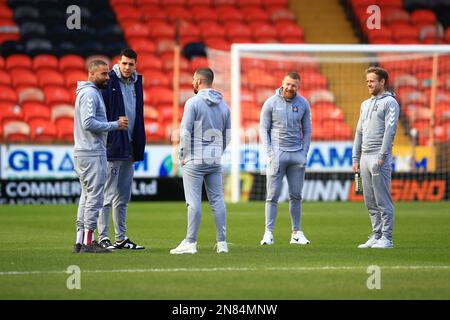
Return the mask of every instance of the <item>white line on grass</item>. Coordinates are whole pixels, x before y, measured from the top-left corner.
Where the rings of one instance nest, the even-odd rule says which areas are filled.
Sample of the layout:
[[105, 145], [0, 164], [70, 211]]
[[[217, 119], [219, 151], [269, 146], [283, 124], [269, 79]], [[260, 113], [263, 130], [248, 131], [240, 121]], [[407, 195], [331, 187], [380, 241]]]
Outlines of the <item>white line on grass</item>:
[[[164, 273], [187, 272], [231, 272], [266, 271], [309, 271], [348, 270], [366, 270], [366, 266], [324, 266], [322, 267], [273, 267], [257, 268], [249, 267], [209, 268], [163, 268], [141, 269], [123, 269], [101, 270], [80, 270], [84, 273]], [[38, 270], [36, 271], [4, 271], [0, 272], [0, 276], [29, 275], [52, 274], [63, 274], [68, 272], [65, 270]], [[381, 269], [404, 270], [450, 269], [450, 266], [446, 265], [436, 266], [431, 265], [415, 266], [400, 265], [398, 266], [380, 266]]]

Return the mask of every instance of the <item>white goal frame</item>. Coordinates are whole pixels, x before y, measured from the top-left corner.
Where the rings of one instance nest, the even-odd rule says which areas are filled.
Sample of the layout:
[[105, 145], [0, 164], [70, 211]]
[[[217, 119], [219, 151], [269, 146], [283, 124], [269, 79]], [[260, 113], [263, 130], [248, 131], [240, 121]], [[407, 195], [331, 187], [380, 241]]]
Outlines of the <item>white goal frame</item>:
[[266, 52], [273, 52], [289, 53], [296, 52], [309, 53], [318, 52], [341, 53], [378, 53], [382, 52], [399, 53], [406, 53], [410, 52], [421, 53], [450, 53], [450, 45], [372, 45], [362, 44], [358, 45], [350, 44], [256, 44], [232, 44], [231, 49], [231, 145], [230, 143], [231, 151], [231, 203], [237, 203], [240, 199], [240, 149], [241, 145], [240, 138], [240, 118], [241, 114], [240, 97], [240, 89], [241, 85], [240, 81], [241, 69], [240, 59], [243, 52], [253, 52], [257, 53]]

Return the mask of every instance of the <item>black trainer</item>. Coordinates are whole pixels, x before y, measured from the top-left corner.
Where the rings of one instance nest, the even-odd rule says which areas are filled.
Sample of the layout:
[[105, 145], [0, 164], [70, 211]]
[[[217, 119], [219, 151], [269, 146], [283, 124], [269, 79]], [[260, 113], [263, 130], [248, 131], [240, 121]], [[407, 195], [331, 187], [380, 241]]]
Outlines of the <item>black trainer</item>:
[[125, 249], [138, 250], [142, 250], [146, 248], [143, 246], [137, 245], [137, 244], [132, 242], [130, 239], [126, 238], [126, 239], [120, 242], [115, 241], [117, 242], [114, 244], [114, 248], [117, 249]]
[[101, 240], [99, 244], [104, 248], [112, 250], [116, 248], [112, 245], [112, 244], [108, 238], [104, 238], [106, 239]]
[[101, 245], [95, 241], [93, 241], [91, 245], [82, 245], [80, 252], [89, 253], [112, 253], [112, 250], [105, 248]]
[[74, 243], [73, 251], [71, 252], [76, 253], [80, 253], [80, 252], [82, 245], [83, 244], [77, 243], [75, 245]]

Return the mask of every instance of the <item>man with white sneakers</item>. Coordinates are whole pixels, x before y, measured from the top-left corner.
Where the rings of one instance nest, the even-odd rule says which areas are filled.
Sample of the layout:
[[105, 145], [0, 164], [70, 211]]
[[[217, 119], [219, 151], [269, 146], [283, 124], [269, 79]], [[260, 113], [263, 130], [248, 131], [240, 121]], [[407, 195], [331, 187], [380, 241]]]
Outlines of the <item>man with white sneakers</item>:
[[274, 244], [273, 231], [278, 211], [278, 201], [284, 176], [288, 178], [290, 209], [292, 228], [290, 244], [306, 245], [310, 243], [301, 229], [302, 199], [302, 190], [305, 176], [306, 162], [311, 140], [311, 121], [310, 106], [306, 99], [297, 93], [300, 85], [300, 75], [296, 72], [289, 72], [284, 77], [281, 87], [276, 90], [275, 94], [267, 99], [263, 105], [260, 120], [260, 138], [268, 158], [267, 175], [267, 193], [265, 209], [265, 232], [260, 245], [270, 245]]
[[176, 248], [170, 250], [170, 254], [195, 254], [197, 250], [197, 236], [201, 220], [202, 185], [204, 181], [206, 190], [214, 216], [216, 227], [216, 237], [217, 241], [216, 248], [217, 253], [228, 253], [228, 246], [226, 240], [226, 209], [223, 194], [221, 157], [230, 140], [230, 112], [228, 106], [223, 100], [222, 94], [212, 88], [214, 76], [213, 71], [208, 68], [200, 68], [194, 73], [192, 85], [196, 96], [192, 97], [186, 102], [180, 131], [179, 159], [182, 167], [183, 183], [188, 213], [188, 225], [186, 237]]
[[371, 67], [366, 70], [366, 81], [371, 97], [361, 104], [360, 115], [356, 130], [353, 148], [353, 172], [360, 172], [362, 181], [364, 200], [369, 213], [372, 227], [372, 232], [367, 241], [357, 248], [394, 248], [392, 237], [394, 218], [394, 207], [390, 192], [392, 163], [392, 148], [397, 126], [400, 108], [392, 93], [386, 91], [388, 80], [388, 72], [380, 67]]

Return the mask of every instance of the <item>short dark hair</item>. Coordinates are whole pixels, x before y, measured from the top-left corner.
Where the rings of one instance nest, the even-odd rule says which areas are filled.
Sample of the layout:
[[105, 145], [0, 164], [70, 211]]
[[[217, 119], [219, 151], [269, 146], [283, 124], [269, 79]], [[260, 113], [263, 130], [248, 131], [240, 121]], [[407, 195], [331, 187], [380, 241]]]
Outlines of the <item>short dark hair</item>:
[[214, 80], [214, 75], [213, 71], [209, 68], [205, 67], [207, 68], [201, 68], [197, 69], [195, 73], [198, 75], [200, 75], [204, 80], [207, 85], [212, 85], [212, 84]]
[[289, 77], [296, 80], [300, 81], [301, 79], [299, 73], [295, 71], [292, 71], [288, 72], [285, 76], [285, 77]]
[[386, 80], [385, 81], [385, 89], [388, 85], [388, 82], [389, 78], [388, 73], [384, 68], [372, 66], [367, 69], [366, 70], [366, 74], [373, 73], [377, 75], [379, 81], [382, 79]]
[[94, 59], [96, 60], [91, 61], [88, 66], [88, 72], [92, 72], [96, 71], [97, 68], [101, 65], [107, 65], [109, 64], [104, 61], [99, 59]]
[[129, 57], [127, 58], [134, 59], [136, 62], [137, 60], [137, 53], [133, 50], [129, 48], [125, 48], [120, 52], [119, 56], [120, 60], [122, 56]]

